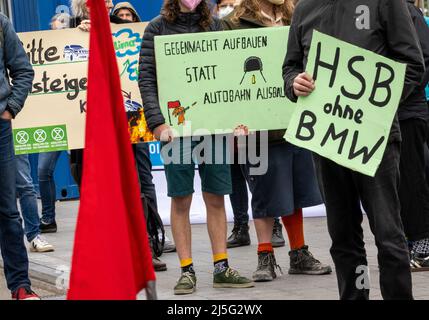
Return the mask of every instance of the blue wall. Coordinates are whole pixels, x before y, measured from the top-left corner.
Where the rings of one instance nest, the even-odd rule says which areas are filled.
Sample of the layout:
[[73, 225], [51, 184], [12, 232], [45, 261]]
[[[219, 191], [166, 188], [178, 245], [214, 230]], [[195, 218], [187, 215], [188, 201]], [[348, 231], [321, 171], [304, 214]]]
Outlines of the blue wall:
[[[59, 12], [70, 10], [69, 4], [70, 0], [13, 0], [13, 14], [15, 27], [18, 32], [41, 30], [49, 29], [50, 20], [52, 16]], [[133, 4], [141, 17], [143, 21], [148, 21], [159, 14], [163, 0], [127, 0]], [[114, 0], [114, 4], [120, 2], [120, 0]]]

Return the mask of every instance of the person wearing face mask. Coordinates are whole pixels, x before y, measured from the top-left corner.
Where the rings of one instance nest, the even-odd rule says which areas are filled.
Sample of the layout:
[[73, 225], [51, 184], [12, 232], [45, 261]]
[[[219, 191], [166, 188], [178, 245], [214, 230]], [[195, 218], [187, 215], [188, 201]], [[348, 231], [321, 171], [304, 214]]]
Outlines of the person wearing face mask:
[[[251, 164], [241, 165], [242, 171], [247, 180], [252, 196], [252, 208], [255, 227], [258, 239], [258, 262], [257, 269], [253, 275], [253, 280], [258, 282], [271, 281], [276, 277], [276, 270], [277, 265], [271, 240], [274, 223], [274, 219], [281, 217], [289, 236], [290, 252], [290, 274], [306, 274], [317, 275], [328, 274], [332, 272], [331, 267], [323, 264], [313, 257], [304, 241], [302, 208], [318, 205], [323, 202], [317, 185], [311, 154], [309, 151], [294, 146], [284, 140], [285, 130], [271, 130], [268, 134], [268, 170], [266, 174], [255, 178], [249, 175]], [[223, 20], [224, 28], [229, 30], [268, 27], [285, 26], [290, 24], [294, 6], [292, 0], [243, 0], [233, 13]]]
[[216, 0], [216, 14], [219, 19], [221, 19], [225, 17], [231, 13], [234, 9], [240, 2], [240, 0]]
[[[174, 289], [174, 294], [192, 294], [196, 288], [196, 277], [193, 265], [191, 246], [191, 227], [189, 219], [190, 209], [194, 187], [195, 164], [182, 162], [182, 158], [190, 154], [201, 143], [189, 138], [178, 138], [174, 139], [171, 128], [167, 125], [159, 105], [157, 85], [157, 74], [155, 61], [154, 36], [217, 31], [222, 31], [220, 22], [217, 18], [213, 18], [207, 1], [197, 0], [165, 0], [161, 14], [150, 22], [145, 31], [143, 38], [140, 56], [139, 75], [139, 85], [144, 105], [144, 113], [149, 128], [154, 134], [157, 140], [162, 140], [165, 149], [166, 142], [170, 148], [180, 150], [180, 163], [165, 164], [165, 172], [167, 180], [168, 196], [172, 198], [171, 203], [171, 227], [181, 267], [181, 275]], [[206, 206], [208, 232], [210, 237], [214, 264], [213, 287], [218, 288], [248, 288], [253, 287], [252, 281], [242, 276], [229, 266], [226, 244], [226, 215], [224, 203], [224, 195], [231, 193], [231, 180], [229, 164], [197, 163], [202, 183], [203, 198]], [[226, 153], [226, 146], [223, 146], [222, 152]]]

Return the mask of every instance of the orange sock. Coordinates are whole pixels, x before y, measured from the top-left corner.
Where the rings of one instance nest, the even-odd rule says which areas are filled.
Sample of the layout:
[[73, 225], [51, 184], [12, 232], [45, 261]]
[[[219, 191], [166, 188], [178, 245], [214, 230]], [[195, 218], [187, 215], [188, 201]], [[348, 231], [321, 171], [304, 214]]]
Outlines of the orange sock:
[[290, 247], [291, 250], [301, 249], [305, 244], [304, 238], [303, 221], [303, 213], [302, 209], [296, 209], [292, 215], [282, 217], [282, 221], [284, 225], [288, 235]]
[[259, 244], [258, 245], [258, 254], [262, 252], [271, 252], [271, 253], [273, 252], [273, 248], [271, 243], [261, 243]]

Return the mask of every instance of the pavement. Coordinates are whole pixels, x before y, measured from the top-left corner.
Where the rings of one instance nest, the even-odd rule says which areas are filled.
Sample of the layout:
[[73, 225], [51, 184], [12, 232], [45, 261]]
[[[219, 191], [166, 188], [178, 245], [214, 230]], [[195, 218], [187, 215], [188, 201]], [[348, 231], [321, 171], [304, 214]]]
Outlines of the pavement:
[[[272, 282], [256, 284], [253, 289], [212, 289], [212, 277], [213, 265], [211, 259], [210, 243], [205, 224], [193, 224], [192, 228], [194, 265], [197, 273], [198, 284], [196, 293], [188, 296], [174, 296], [172, 290], [180, 273], [179, 262], [176, 253], [164, 254], [161, 258], [169, 266], [167, 271], [157, 273], [157, 291], [159, 299], [174, 300], [172, 299], [188, 300], [192, 299], [205, 300], [229, 299], [236, 300], [248, 300], [252, 299], [273, 300], [283, 299], [288, 300], [338, 300], [338, 294], [335, 274], [320, 276], [287, 275], [289, 260], [287, 242], [286, 247], [276, 249], [276, 258], [284, 274]], [[47, 253], [29, 253], [30, 265], [30, 273], [35, 289], [44, 299], [65, 299], [65, 295], [68, 284], [75, 226], [79, 202], [75, 201], [57, 202], [57, 215], [58, 233], [46, 235], [47, 240], [55, 246], [55, 252]], [[333, 265], [329, 253], [330, 241], [326, 226], [326, 218], [322, 217], [316, 218], [312, 217], [304, 220], [306, 241], [315, 257], [323, 262]], [[257, 245], [255, 230], [251, 223], [251, 235], [252, 245], [245, 247], [229, 249], [230, 265], [238, 270], [244, 275], [250, 277], [255, 269], [257, 261], [256, 253]], [[371, 299], [381, 299], [380, 288], [378, 281], [378, 269], [376, 261], [376, 249], [368, 224], [364, 218], [365, 243], [367, 247], [371, 284]], [[429, 272], [413, 273], [414, 295], [416, 299], [429, 299]], [[0, 299], [9, 299], [9, 294], [4, 286], [4, 280], [0, 278]], [[171, 235], [169, 226], [166, 226], [167, 235]], [[145, 299], [145, 294], [141, 293], [138, 299]], [[233, 225], [228, 225], [230, 231]]]

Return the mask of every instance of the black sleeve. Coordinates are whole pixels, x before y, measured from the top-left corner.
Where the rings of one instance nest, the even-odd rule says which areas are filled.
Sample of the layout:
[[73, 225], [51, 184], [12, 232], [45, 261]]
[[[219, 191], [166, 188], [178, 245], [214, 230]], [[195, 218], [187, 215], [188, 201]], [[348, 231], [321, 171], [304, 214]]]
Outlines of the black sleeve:
[[160, 34], [160, 25], [159, 21], [152, 21], [146, 28], [143, 37], [139, 62], [139, 87], [144, 107], [144, 112], [148, 127], [152, 131], [157, 127], [165, 123], [165, 119], [161, 111], [158, 98], [157, 79], [154, 44], [154, 37]]
[[384, 25], [387, 43], [392, 59], [407, 64], [404, 88], [401, 100], [401, 102], [407, 99], [416, 87], [420, 86], [425, 70], [422, 54], [417, 37], [416, 31], [413, 25], [412, 20], [405, 1], [401, 0], [381, 0], [380, 11], [381, 22]]
[[292, 102], [296, 102], [298, 98], [294, 93], [293, 86], [294, 81], [297, 75], [304, 71], [304, 52], [301, 43], [301, 36], [298, 22], [299, 20], [297, 11], [295, 11], [290, 28], [289, 33], [288, 47], [282, 70], [286, 95]]
[[410, 11], [420, 44], [422, 50], [424, 62], [426, 70], [423, 79], [421, 83], [421, 88], [425, 88], [428, 83], [429, 79], [429, 28], [424, 18], [422, 12], [418, 8], [411, 4], [409, 4]]

